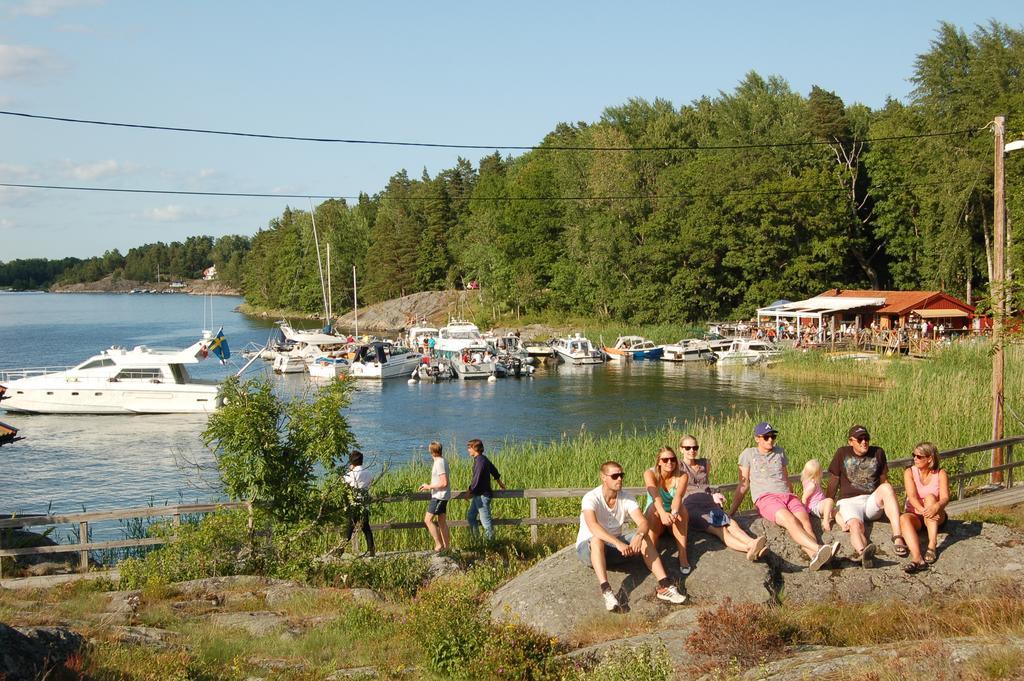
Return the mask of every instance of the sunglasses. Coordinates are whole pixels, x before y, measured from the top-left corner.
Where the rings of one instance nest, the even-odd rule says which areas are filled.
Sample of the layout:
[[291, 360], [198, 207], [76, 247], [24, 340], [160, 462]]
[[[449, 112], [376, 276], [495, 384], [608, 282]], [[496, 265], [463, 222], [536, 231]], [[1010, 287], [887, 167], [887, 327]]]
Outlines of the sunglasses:
[[773, 433], [763, 435], [758, 437], [764, 440], [775, 440], [777, 437], [777, 435]]
[[660, 462], [665, 463], [671, 462], [675, 462], [678, 460], [674, 457], [668, 457], [664, 458], [659, 458]]
[[930, 455], [920, 454], [914, 454], [913, 457], [915, 459], [919, 459], [917, 460], [924, 459], [930, 459], [931, 457]]
[[625, 473], [621, 471], [616, 473], [608, 474], [608, 477], [614, 480], [619, 480], [623, 478]]
[[686, 450], [698, 451], [699, 449], [699, 445], [694, 445], [692, 446], [682, 446], [681, 449]]
[[858, 437], [856, 438], [852, 438], [856, 441], [861, 443], [870, 442], [870, 438], [868, 437]]

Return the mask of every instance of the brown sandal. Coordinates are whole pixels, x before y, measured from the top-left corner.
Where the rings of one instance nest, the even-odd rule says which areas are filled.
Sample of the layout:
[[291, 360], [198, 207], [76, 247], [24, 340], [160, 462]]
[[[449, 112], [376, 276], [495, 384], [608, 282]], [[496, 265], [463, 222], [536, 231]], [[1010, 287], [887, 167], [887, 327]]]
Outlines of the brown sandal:
[[936, 562], [937, 558], [936, 550], [931, 548], [926, 550], [924, 557], [924, 561], [928, 564], [932, 564]]

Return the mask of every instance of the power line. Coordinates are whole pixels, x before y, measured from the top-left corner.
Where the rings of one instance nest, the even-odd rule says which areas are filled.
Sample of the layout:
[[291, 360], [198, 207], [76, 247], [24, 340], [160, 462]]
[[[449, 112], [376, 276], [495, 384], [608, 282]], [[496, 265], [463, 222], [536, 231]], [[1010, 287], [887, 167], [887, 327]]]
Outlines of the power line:
[[[519, 145], [496, 144], [492, 145], [421, 142], [284, 135], [132, 123], [116, 122], [34, 114], [0, 110], [0, 115], [30, 119], [114, 127], [264, 139], [323, 143], [453, 149], [530, 151], [535, 150], [572, 151], [696, 151], [733, 150], [811, 146], [828, 146], [836, 143], [828, 141], [819, 141], [709, 145], [675, 145], [630, 147], [612, 146]], [[847, 141], [843, 143], [869, 143], [906, 140], [962, 135], [976, 135], [977, 129], [958, 130], [867, 138]]]
[[[689, 193], [660, 195], [551, 196], [448, 196], [453, 201], [499, 201], [518, 202], [547, 201], [614, 201], [637, 200], [669, 200], [722, 197], [747, 195], [754, 196], [825, 194], [848, 193], [849, 187], [784, 190], [761, 190], [747, 188], [726, 192]], [[0, 187], [34, 189], [116, 193], [197, 196], [245, 198], [273, 198], [359, 200], [361, 196], [243, 192], [220, 192], [101, 187], [15, 183], [0, 183]], [[891, 191], [956, 184], [954, 179], [938, 181], [889, 186], [881, 185], [872, 187], [873, 192]], [[421, 201], [439, 201], [442, 196], [405, 196], [398, 200]]]

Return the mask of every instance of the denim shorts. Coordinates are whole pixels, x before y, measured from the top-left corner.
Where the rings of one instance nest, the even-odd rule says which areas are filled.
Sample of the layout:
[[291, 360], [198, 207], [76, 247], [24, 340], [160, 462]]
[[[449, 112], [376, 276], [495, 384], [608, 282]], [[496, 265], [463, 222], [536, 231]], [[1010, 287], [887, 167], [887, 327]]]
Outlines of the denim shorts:
[[446, 515], [448, 500], [446, 499], [441, 499], [431, 498], [428, 504], [427, 511], [428, 514], [437, 515]]
[[[606, 541], [604, 542], [605, 548], [605, 562], [606, 566], [621, 564], [638, 556], [625, 556], [613, 545]], [[589, 540], [577, 544], [576, 549], [577, 557], [582, 564], [588, 567], [592, 567], [591, 556], [591, 545]], [[624, 543], [630, 543], [636, 532], [631, 532], [626, 535], [618, 535], [617, 538]]]

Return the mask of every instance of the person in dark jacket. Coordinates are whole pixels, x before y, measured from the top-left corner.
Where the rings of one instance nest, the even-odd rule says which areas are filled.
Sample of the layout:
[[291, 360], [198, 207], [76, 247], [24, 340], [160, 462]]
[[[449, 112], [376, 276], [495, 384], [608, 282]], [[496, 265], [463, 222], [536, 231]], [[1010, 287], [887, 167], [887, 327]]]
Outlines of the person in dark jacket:
[[478, 537], [480, 524], [483, 526], [485, 537], [490, 541], [494, 535], [491, 517], [490, 504], [493, 493], [491, 482], [492, 477], [501, 489], [506, 489], [499, 472], [488, 458], [484, 454], [484, 445], [480, 439], [472, 439], [467, 442], [467, 450], [473, 461], [473, 470], [471, 483], [465, 495], [471, 499], [467, 515], [470, 531], [474, 537]]

